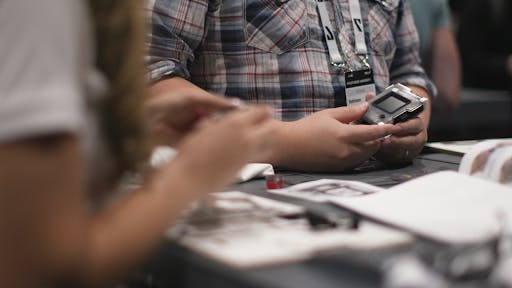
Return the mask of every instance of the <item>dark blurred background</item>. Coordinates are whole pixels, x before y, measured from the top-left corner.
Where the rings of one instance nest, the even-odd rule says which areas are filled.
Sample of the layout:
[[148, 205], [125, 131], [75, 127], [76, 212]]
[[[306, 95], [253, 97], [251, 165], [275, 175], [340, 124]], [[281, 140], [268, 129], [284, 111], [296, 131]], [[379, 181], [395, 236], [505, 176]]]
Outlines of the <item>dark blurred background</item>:
[[452, 28], [460, 54], [462, 86], [460, 91], [458, 104], [453, 110], [433, 113], [429, 134], [429, 141], [459, 140], [512, 137], [512, 30], [512, 0], [447, 0], [451, 14]]

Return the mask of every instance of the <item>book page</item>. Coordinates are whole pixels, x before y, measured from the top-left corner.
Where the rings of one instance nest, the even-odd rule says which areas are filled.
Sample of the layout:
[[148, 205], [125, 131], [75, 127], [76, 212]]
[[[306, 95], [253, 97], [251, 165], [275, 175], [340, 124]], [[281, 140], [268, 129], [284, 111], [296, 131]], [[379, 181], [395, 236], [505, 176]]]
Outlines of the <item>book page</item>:
[[366, 217], [391, 225], [437, 241], [456, 244], [466, 244], [482, 242], [493, 238], [498, 235], [504, 220], [509, 224], [512, 219], [512, 188], [486, 180], [450, 171], [444, 171], [435, 173], [415, 179], [378, 193], [356, 198], [339, 198], [330, 201]]
[[471, 151], [476, 145], [481, 143], [485, 141], [488, 142], [495, 142], [495, 143], [503, 141], [512, 141], [512, 137], [508, 139], [500, 139], [478, 140], [472, 140], [454, 141], [432, 142], [426, 144], [425, 146], [443, 152], [459, 155], [463, 155]]

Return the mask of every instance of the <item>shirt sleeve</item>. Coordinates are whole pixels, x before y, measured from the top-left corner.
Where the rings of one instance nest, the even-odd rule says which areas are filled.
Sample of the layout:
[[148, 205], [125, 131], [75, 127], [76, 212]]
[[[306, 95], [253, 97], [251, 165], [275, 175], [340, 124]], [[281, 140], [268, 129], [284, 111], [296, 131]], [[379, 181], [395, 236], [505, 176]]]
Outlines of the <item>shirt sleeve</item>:
[[189, 79], [190, 75], [187, 64], [194, 61], [194, 52], [203, 40], [205, 35], [206, 17], [209, 1], [163, 0], [153, 0], [149, 5], [150, 30], [147, 61], [148, 65], [148, 76], [150, 81], [154, 82], [163, 78], [177, 76]]
[[0, 3], [0, 79], [0, 142], [9, 141], [52, 133], [76, 133], [83, 125], [85, 120], [80, 72], [80, 61], [78, 48], [83, 42], [79, 40], [83, 37], [79, 23], [84, 11], [78, 0], [55, 0], [41, 1], [19, 0], [5, 0]]
[[399, 14], [396, 26], [395, 38], [396, 46], [395, 56], [390, 67], [390, 79], [391, 83], [399, 83], [421, 87], [426, 90], [431, 97], [436, 96], [437, 90], [432, 81], [429, 79], [421, 65], [421, 62], [419, 54], [419, 39], [408, 1], [401, 1], [399, 7]]

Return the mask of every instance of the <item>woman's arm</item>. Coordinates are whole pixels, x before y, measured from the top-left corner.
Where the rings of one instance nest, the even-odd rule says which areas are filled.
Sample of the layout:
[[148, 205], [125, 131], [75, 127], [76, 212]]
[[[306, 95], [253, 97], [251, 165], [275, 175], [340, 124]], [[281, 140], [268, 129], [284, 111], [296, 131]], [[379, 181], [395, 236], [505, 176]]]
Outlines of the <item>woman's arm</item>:
[[231, 182], [242, 165], [267, 149], [266, 140], [273, 127], [269, 123], [270, 112], [263, 108], [240, 112], [234, 112], [220, 120], [203, 123], [202, 127], [185, 139], [176, 158], [154, 174], [144, 187], [134, 192], [119, 202], [93, 215], [88, 210], [83, 169], [84, 163], [79, 140], [72, 136], [63, 135], [19, 141], [0, 145], [0, 199], [2, 236], [0, 246], [0, 271], [7, 277], [1, 277], [2, 287], [45, 287], [55, 284], [98, 286], [113, 284], [142, 261], [153, 247], [159, 242], [165, 230], [191, 201], [209, 192], [218, 191]]
[[158, 183], [156, 187], [141, 189], [97, 215], [92, 215], [88, 213], [81, 151], [79, 142], [74, 137], [61, 135], [45, 139], [28, 140], [0, 146], [0, 183], [3, 230], [2, 261], [2, 268], [7, 268], [14, 281], [33, 281], [25, 283], [15, 283], [27, 287], [44, 287], [62, 282], [70, 282], [74, 285], [86, 283], [83, 286], [98, 286], [118, 280], [128, 271], [141, 262], [151, 248], [157, 244], [165, 228], [169, 226], [176, 217], [181, 209], [198, 196], [200, 188], [192, 187], [197, 180], [191, 179], [192, 171], [188, 175], [179, 169], [181, 163], [174, 163], [167, 168], [166, 179], [169, 183]]
[[72, 136], [62, 134], [0, 144], [0, 228], [0, 256], [1, 287], [44, 287], [56, 280], [57, 274], [68, 275], [76, 273], [80, 268], [80, 259], [85, 255], [84, 246], [87, 214], [85, 204], [85, 182], [83, 177], [81, 149], [76, 138]]
[[219, 191], [231, 182], [242, 165], [268, 150], [267, 141], [272, 132], [273, 127], [270, 123], [270, 112], [265, 108], [255, 108], [248, 111], [234, 112], [220, 120], [203, 123], [201, 127], [183, 140], [176, 158], [154, 174], [144, 186], [120, 202], [92, 218], [87, 229], [89, 237], [87, 257], [84, 279], [90, 280], [94, 284], [101, 284], [120, 279], [128, 271], [141, 262], [148, 253], [160, 240], [163, 233], [188, 205], [192, 201], [209, 192]]

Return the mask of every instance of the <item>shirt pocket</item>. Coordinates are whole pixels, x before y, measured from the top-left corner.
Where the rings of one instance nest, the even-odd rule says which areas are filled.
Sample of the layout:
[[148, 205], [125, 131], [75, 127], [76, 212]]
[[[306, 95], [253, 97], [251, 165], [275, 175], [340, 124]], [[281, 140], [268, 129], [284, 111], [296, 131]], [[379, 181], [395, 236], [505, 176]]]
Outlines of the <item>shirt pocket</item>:
[[277, 54], [281, 54], [304, 44], [309, 41], [308, 16], [306, 5], [303, 0], [245, 0], [244, 12], [245, 11], [246, 32], [247, 45], [265, 51]]
[[373, 0], [369, 2], [369, 12], [368, 16], [370, 41], [370, 50], [375, 55], [383, 57], [388, 61], [392, 61], [395, 51], [396, 51], [395, 34], [393, 30], [396, 24], [400, 0]]

